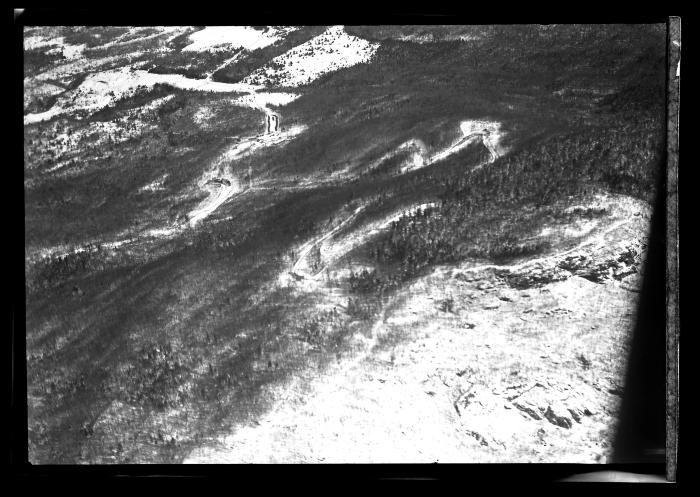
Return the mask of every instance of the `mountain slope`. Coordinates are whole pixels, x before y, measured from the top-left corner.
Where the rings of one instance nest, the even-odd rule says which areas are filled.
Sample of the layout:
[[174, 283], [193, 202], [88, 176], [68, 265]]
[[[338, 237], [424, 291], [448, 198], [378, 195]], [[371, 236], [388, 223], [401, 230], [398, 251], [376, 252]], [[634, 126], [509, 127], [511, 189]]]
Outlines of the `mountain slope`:
[[553, 26], [464, 26], [245, 28], [245, 40], [228, 31], [189, 27], [147, 28], [27, 28], [25, 35], [25, 266], [27, 278], [27, 364], [30, 460], [36, 463], [89, 463], [251, 461], [458, 461], [602, 461], [607, 457], [636, 286], [642, 270], [650, 204], [664, 149], [664, 26]]

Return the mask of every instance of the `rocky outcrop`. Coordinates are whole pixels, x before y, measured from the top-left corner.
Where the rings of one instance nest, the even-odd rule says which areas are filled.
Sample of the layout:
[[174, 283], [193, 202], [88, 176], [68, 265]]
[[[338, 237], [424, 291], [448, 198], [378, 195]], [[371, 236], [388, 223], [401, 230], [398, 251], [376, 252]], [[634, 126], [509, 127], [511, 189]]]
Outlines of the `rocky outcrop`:
[[[462, 424], [467, 428], [467, 432], [483, 445], [507, 447], [512, 445], [521, 434], [521, 430], [542, 436], [547, 430], [548, 424], [562, 430], [571, 430], [574, 425], [584, 423], [587, 417], [593, 416], [593, 412], [589, 407], [597, 402], [594, 389], [576, 388], [557, 379], [507, 385], [490, 386], [486, 384], [469, 385], [466, 392], [462, 391], [463, 386], [458, 383], [453, 386], [456, 398], [454, 406]], [[470, 380], [463, 377], [465, 383]]]
[[581, 252], [566, 256], [558, 261], [551, 261], [513, 270], [508, 269], [496, 270], [496, 274], [506, 280], [510, 286], [519, 289], [524, 289], [534, 287], [540, 287], [553, 282], [565, 280], [572, 276], [578, 276], [597, 283], [613, 280], [620, 281], [629, 276], [638, 273], [641, 265], [641, 252], [632, 246], [628, 246], [619, 253], [602, 259], [597, 259], [595, 254]]

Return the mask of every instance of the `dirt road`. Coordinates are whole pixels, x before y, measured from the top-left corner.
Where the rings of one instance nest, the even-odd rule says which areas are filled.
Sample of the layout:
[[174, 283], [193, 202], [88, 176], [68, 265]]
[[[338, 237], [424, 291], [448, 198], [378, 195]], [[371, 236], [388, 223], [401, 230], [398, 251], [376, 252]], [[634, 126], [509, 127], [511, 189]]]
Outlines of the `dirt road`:
[[[231, 198], [238, 194], [245, 192], [251, 185], [242, 186], [238, 178], [242, 171], [235, 171], [236, 161], [263, 148], [279, 145], [292, 139], [304, 131], [304, 127], [296, 126], [285, 130], [262, 134], [250, 138], [246, 138], [224, 150], [217, 159], [213, 161], [209, 169], [199, 181], [199, 188], [209, 191], [210, 195], [188, 214], [188, 224], [193, 227], [200, 223]], [[228, 185], [220, 182], [210, 183], [214, 179], [223, 179], [229, 182]]]
[[353, 213], [344, 220], [337, 226], [321, 236], [306, 243], [300, 248], [299, 256], [290, 271], [298, 276], [313, 279], [322, 273], [324, 268], [321, 269], [315, 273], [310, 273], [306, 272], [301, 269], [305, 262], [305, 260], [309, 253], [315, 248], [319, 246], [326, 240], [332, 237], [355, 219], [367, 206], [366, 205], [362, 205], [353, 211]]

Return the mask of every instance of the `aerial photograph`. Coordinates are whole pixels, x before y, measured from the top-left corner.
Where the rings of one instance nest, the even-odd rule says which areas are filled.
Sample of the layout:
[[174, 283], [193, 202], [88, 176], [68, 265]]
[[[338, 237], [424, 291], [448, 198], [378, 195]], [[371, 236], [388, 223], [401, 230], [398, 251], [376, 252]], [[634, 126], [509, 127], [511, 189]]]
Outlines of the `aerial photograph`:
[[27, 450], [30, 464], [429, 463], [607, 463], [611, 460], [660, 175], [665, 172], [667, 24], [318, 25], [260, 26], [23, 26], [24, 249], [26, 333]]

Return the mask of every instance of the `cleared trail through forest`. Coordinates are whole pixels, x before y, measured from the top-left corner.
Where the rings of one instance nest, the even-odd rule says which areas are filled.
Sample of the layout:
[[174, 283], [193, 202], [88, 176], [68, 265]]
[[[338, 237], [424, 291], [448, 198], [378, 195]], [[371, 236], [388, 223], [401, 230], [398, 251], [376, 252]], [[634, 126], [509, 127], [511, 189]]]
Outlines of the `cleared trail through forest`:
[[[489, 132], [476, 132], [465, 136], [458, 142], [452, 146], [430, 158], [427, 165], [433, 164], [466, 147], [470, 142], [476, 138], [480, 138], [483, 144], [488, 150], [490, 154], [490, 157], [486, 164], [493, 163], [499, 156], [494, 146], [491, 142]], [[481, 163], [478, 167], [484, 166]]]
[[303, 264], [305, 259], [312, 250], [337, 233], [355, 219], [368, 205], [362, 205], [354, 210], [352, 214], [337, 226], [321, 236], [306, 243], [300, 248], [300, 254], [293, 266], [290, 272], [299, 277], [303, 277], [314, 278], [322, 272], [325, 267], [313, 274], [305, 274], [300, 268]]

